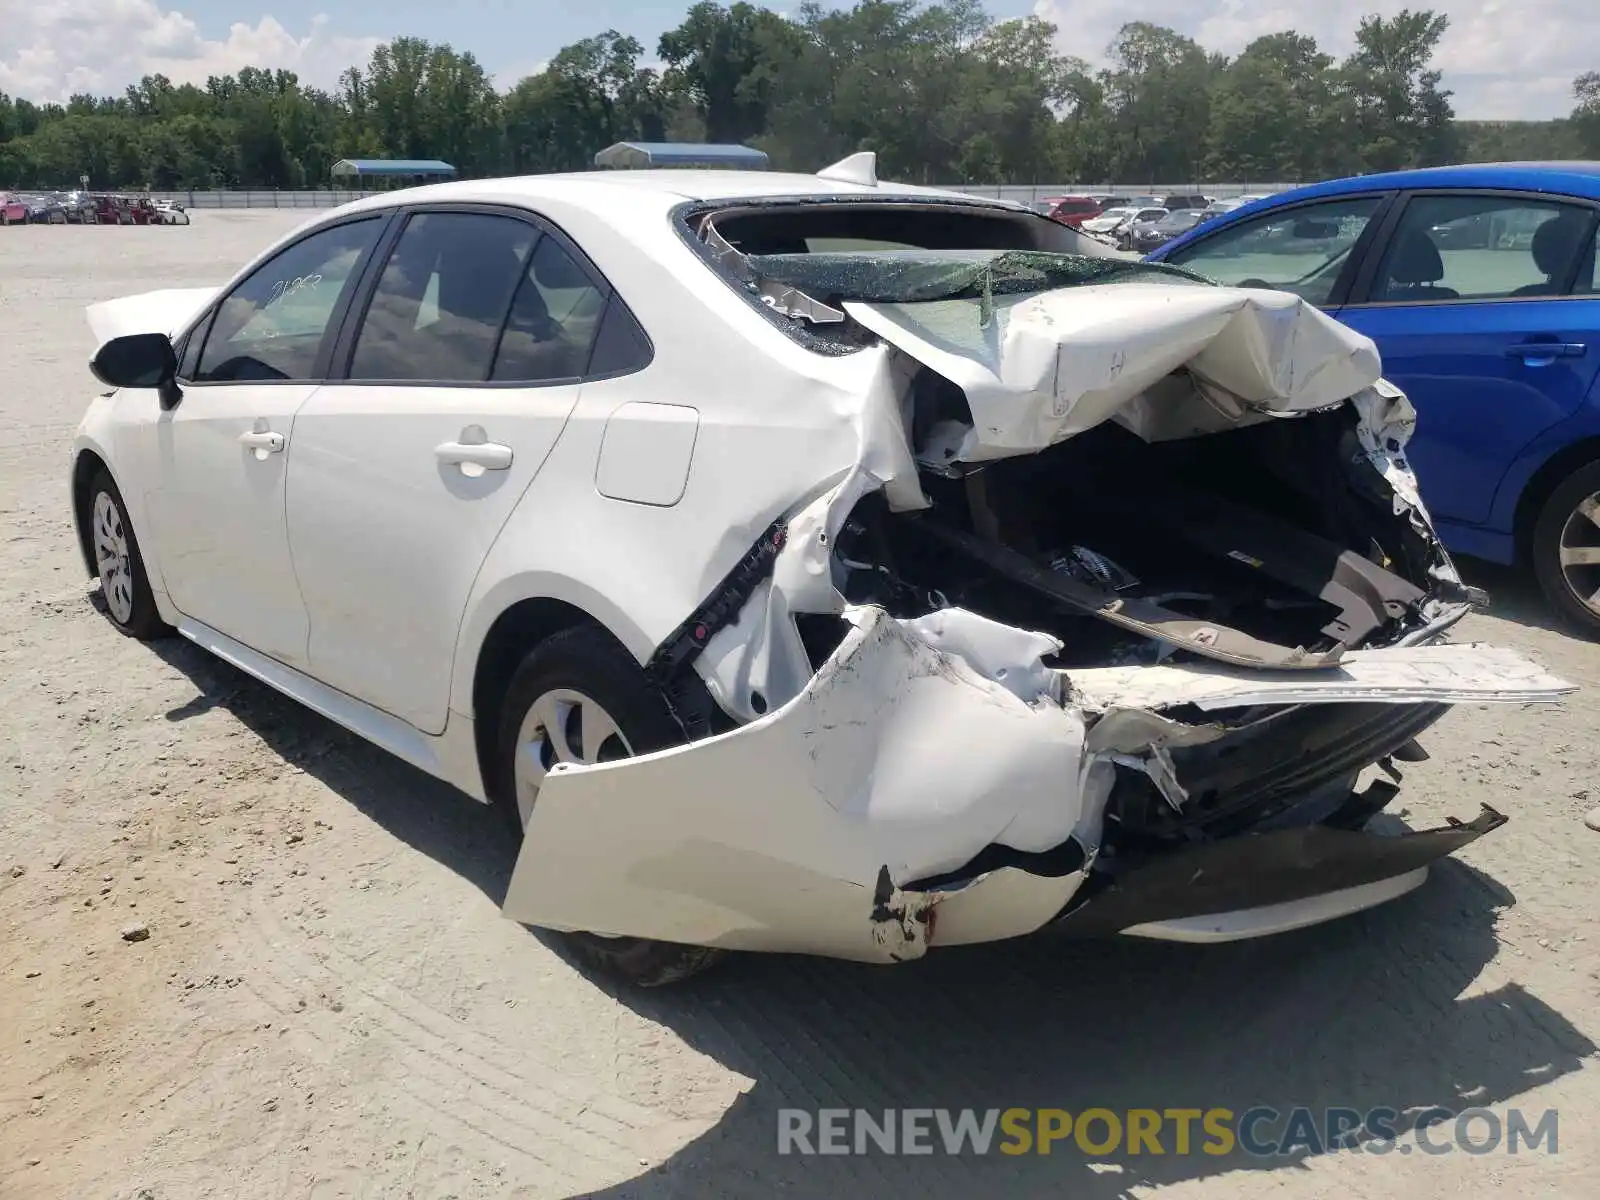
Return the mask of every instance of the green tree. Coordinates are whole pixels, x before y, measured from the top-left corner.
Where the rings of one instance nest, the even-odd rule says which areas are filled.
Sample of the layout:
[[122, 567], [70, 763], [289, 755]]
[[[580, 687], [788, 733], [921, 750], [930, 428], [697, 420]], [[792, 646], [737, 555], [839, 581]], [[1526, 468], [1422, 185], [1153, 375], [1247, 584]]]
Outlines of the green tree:
[[1191, 39], [1172, 30], [1143, 22], [1125, 24], [1109, 49], [1112, 64], [1102, 75], [1108, 128], [1112, 138], [1112, 169], [1118, 179], [1146, 181], [1197, 180], [1203, 172], [1210, 115], [1210, 97], [1214, 80], [1225, 72], [1225, 62], [1209, 55]]
[[1324, 157], [1323, 140], [1331, 117], [1332, 91], [1330, 74], [1335, 61], [1319, 49], [1315, 39], [1289, 31], [1258, 37], [1218, 77], [1210, 97], [1208, 174], [1213, 177], [1252, 180], [1308, 179], [1317, 177]]
[[711, 0], [701, 0], [690, 9], [682, 25], [660, 36], [657, 53], [668, 66], [662, 84], [668, 95], [685, 95], [693, 106], [708, 140], [720, 143], [743, 143], [766, 131], [775, 92], [786, 68], [799, 54], [801, 37], [795, 26], [773, 12], [740, 1], [725, 9]]
[[503, 103], [507, 165], [516, 172], [582, 169], [591, 165], [594, 154], [619, 140], [662, 140], [665, 106], [657, 73], [637, 66], [643, 48], [637, 40], [611, 30], [562, 49], [543, 72], [520, 81]]
[[1592, 71], [1581, 75], [1574, 80], [1573, 91], [1576, 105], [1571, 115], [1570, 120], [1578, 154], [1592, 158], [1600, 158], [1600, 72]]
[[1441, 87], [1442, 74], [1431, 66], [1433, 55], [1450, 22], [1448, 17], [1431, 10], [1405, 10], [1388, 19], [1376, 14], [1362, 18], [1356, 34], [1357, 48], [1341, 66], [1335, 81], [1342, 132], [1336, 139], [1336, 160], [1328, 165], [1335, 171], [1382, 171], [1450, 162], [1456, 149], [1451, 92]]

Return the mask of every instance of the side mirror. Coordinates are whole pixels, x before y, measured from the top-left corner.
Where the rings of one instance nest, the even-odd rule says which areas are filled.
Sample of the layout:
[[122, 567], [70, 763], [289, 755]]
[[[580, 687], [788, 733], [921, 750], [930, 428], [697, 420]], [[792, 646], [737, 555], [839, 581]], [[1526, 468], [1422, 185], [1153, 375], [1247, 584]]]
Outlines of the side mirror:
[[177, 364], [175, 350], [167, 335], [158, 333], [141, 333], [121, 336], [110, 340], [100, 347], [90, 364], [90, 369], [99, 380], [114, 388], [163, 388], [176, 378]]

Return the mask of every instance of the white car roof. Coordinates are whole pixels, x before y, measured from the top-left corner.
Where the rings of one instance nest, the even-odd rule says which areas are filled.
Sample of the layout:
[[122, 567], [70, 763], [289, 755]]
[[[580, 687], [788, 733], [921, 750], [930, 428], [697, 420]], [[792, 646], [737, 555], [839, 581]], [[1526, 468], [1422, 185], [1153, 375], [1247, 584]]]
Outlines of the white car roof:
[[357, 202], [360, 206], [378, 208], [417, 202], [472, 200], [536, 204], [553, 201], [614, 202], [636, 208], [642, 192], [675, 203], [685, 200], [738, 200], [787, 197], [826, 198], [880, 197], [888, 200], [930, 198], [976, 202], [1007, 209], [1026, 210], [1024, 205], [940, 189], [885, 182], [874, 185], [848, 183], [805, 174], [761, 171], [641, 169], [594, 171], [446, 182], [386, 193]]

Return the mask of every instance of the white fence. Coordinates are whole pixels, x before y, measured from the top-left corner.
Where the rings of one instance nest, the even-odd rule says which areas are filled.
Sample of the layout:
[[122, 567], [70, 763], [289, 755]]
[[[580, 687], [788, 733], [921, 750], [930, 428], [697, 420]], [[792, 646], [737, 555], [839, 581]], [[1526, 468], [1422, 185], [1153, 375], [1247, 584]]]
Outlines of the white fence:
[[[1129, 195], [1203, 194], [1217, 198], [1278, 192], [1299, 185], [1291, 183], [1220, 182], [1216, 183], [1162, 183], [1145, 185], [1063, 184], [1011, 185], [965, 183], [940, 185], [953, 190], [1029, 204], [1054, 196], [1088, 193], [1114, 192]], [[345, 203], [375, 193], [342, 189], [249, 190], [218, 189], [162, 192], [151, 192], [152, 198], [175, 201], [190, 209], [325, 208]]]
[[184, 205], [186, 209], [327, 208], [355, 200], [371, 193], [354, 190], [334, 189], [250, 190], [219, 189], [215, 190], [155, 191], [149, 193], [153, 199], [168, 200]]

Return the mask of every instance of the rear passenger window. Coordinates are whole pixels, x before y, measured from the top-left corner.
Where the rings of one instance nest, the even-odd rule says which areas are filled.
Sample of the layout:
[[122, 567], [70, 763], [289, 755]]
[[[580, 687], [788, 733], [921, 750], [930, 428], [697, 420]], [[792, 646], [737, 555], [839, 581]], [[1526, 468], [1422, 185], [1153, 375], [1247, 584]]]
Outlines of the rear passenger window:
[[411, 218], [384, 268], [356, 340], [349, 371], [350, 379], [475, 383], [489, 379], [502, 329], [540, 231], [530, 224], [513, 218], [474, 213], [424, 213]]
[[648, 365], [652, 355], [652, 349], [646, 335], [620, 297], [613, 293], [607, 305], [586, 373], [590, 377], [616, 376], [639, 370]]
[[542, 236], [518, 285], [494, 363], [492, 379], [498, 382], [548, 382], [583, 377], [606, 304], [605, 295], [555, 237]]

